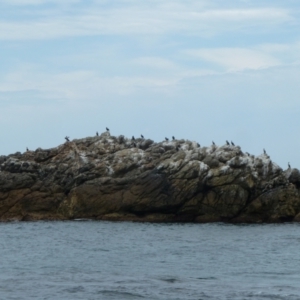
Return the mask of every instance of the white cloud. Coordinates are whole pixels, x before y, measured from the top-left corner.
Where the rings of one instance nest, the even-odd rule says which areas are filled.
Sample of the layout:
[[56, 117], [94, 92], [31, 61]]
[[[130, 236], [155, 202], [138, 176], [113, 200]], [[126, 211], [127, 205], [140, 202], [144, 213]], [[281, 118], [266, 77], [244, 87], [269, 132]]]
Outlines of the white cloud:
[[[156, 5], [148, 6], [143, 3], [137, 5], [134, 1], [124, 7], [104, 7], [100, 5], [95, 5], [91, 7], [80, 10], [75, 10], [71, 12], [64, 12], [60, 11], [58, 6], [56, 11], [52, 11], [47, 17], [41, 9], [40, 14], [35, 11], [32, 15], [30, 20], [22, 21], [4, 21], [0, 22], [0, 39], [5, 40], [51, 39], [69, 36], [103, 35], [107, 35], [111, 34], [116, 35], [138, 35], [152, 34], [157, 35], [171, 33], [181, 33], [191, 35], [205, 36], [227, 31], [235, 31], [248, 26], [258, 26], [272, 24], [279, 24], [291, 20], [290, 12], [286, 9], [272, 8], [244, 9], [210, 9], [197, 5], [193, 1], [191, 6], [168, 3], [168, 5]], [[36, 4], [41, 3], [42, 0], [27, 0]]]
[[21, 6], [36, 5], [40, 5], [49, 3], [60, 4], [66, 5], [67, 4], [71, 4], [78, 3], [82, 0], [63, 0], [65, 1], [57, 0], [1, 0], [2, 4], [4, 4], [4, 3], [8, 5]]
[[126, 95], [133, 94], [137, 91], [143, 89], [166, 89], [176, 85], [179, 80], [178, 76], [149, 76], [145, 75], [137, 76], [117, 76], [105, 77], [101, 76], [95, 72], [86, 70], [51, 74], [37, 70], [23, 69], [8, 74], [1, 80], [0, 89], [0, 93], [4, 93], [33, 92], [38, 93], [40, 101], [51, 99], [51, 101], [65, 99], [63, 101], [75, 103], [77, 100], [80, 104], [85, 98], [89, 101], [93, 101], [101, 96], [108, 95]]
[[174, 70], [178, 68], [175, 63], [174, 63], [171, 61], [170, 60], [159, 57], [139, 57], [141, 58], [137, 58], [132, 61], [135, 64], [144, 67], [150, 68], [157, 69]]
[[211, 48], [212, 49], [205, 49], [189, 50], [185, 51], [187, 54], [200, 59], [206, 61], [216, 64], [226, 69], [225, 70], [230, 72], [235, 71], [241, 71], [247, 69], [254, 70], [267, 68], [279, 65], [282, 63], [279, 60], [264, 52], [256, 50], [243, 48], [219, 48], [215, 49]]

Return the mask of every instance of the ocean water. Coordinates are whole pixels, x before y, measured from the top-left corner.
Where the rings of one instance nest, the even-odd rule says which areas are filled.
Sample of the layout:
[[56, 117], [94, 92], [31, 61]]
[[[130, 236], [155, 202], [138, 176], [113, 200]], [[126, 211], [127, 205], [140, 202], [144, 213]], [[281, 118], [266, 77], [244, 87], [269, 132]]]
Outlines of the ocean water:
[[264, 299], [300, 299], [300, 224], [252, 225], [205, 224], [160, 224], [121, 222], [83, 221], [68, 221], [66, 222], [21, 222], [0, 224], [0, 299], [164, 299]]

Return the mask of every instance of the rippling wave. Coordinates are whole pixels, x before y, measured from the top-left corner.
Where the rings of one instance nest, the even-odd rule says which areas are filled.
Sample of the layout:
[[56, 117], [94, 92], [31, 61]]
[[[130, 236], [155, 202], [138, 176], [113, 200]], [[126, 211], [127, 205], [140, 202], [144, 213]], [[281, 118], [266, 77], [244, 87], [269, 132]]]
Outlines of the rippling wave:
[[103, 222], [79, 220], [64, 222], [44, 222], [0, 223], [1, 248], [0, 299], [164, 299], [231, 299], [287, 299], [291, 300], [300, 299], [299, 276], [298, 268], [300, 261], [299, 247], [300, 243], [300, 224], [242, 225], [214, 224], [161, 224], [118, 222]]

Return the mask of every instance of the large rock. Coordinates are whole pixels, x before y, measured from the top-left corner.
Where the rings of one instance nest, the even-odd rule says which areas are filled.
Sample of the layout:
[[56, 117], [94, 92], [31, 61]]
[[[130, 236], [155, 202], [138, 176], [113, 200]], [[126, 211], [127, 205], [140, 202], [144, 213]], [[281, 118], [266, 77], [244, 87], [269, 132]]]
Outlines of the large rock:
[[20, 152], [6, 156], [0, 156], [0, 220], [53, 220], [82, 218], [160, 222], [267, 222], [300, 221], [300, 172], [296, 169], [281, 170], [266, 154], [258, 156], [243, 153], [239, 147], [227, 145], [221, 146], [201, 147], [195, 142], [180, 140], [165, 141], [157, 143], [149, 139], [128, 139], [123, 136], [115, 137], [106, 132], [98, 136], [74, 140], [51, 149], [38, 149], [34, 151]]

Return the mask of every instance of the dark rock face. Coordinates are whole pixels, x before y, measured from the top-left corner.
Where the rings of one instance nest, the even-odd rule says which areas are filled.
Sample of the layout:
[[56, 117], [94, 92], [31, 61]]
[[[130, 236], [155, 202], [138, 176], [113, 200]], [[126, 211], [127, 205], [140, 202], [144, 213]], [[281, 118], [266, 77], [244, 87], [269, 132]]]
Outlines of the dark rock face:
[[80, 218], [88, 218], [108, 220], [125, 220], [159, 222], [271, 222], [300, 221], [300, 172], [296, 169], [282, 170], [265, 154], [256, 157], [244, 154], [238, 146], [227, 145], [221, 146], [201, 147], [195, 142], [180, 140], [165, 141], [157, 144], [148, 139], [128, 139], [123, 136], [115, 137], [106, 132], [98, 136], [70, 141], [53, 149], [30, 151], [0, 157], [0, 221], [17, 220], [58, 220]]

